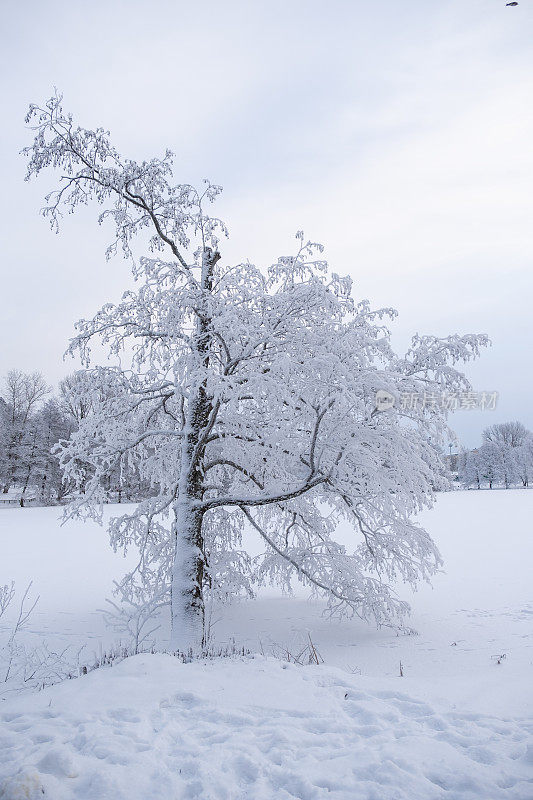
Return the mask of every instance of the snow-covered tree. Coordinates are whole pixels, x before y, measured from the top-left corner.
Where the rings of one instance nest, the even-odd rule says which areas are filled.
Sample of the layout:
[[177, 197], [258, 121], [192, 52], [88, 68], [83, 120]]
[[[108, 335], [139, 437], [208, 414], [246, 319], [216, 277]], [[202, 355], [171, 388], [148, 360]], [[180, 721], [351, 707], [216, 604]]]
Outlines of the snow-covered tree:
[[464, 450], [459, 454], [458, 463], [458, 467], [459, 479], [464, 486], [474, 486], [479, 490], [484, 479], [483, 470], [483, 463], [481, 455], [478, 450]]
[[527, 488], [533, 479], [533, 435], [528, 432], [528, 434], [520, 445], [513, 451], [515, 456], [516, 468], [518, 476], [524, 488]]
[[69, 482], [64, 480], [58, 455], [55, 451], [58, 443], [67, 440], [75, 429], [73, 422], [64, 413], [59, 403], [55, 398], [47, 402], [39, 412], [36, 421], [38, 447], [36, 457], [33, 461], [33, 467], [32, 482], [39, 498], [45, 502], [53, 501], [60, 502], [69, 491]]
[[490, 484], [491, 488], [494, 480], [502, 483], [506, 488], [519, 482], [521, 473], [519, 453], [527, 454], [527, 448], [521, 449], [531, 435], [525, 426], [517, 421], [505, 423], [499, 423], [486, 428], [483, 432], [484, 443], [482, 449], [486, 472], [491, 476]]
[[488, 427], [483, 432], [483, 440], [486, 442], [493, 442], [500, 445], [504, 445], [510, 448], [515, 448], [520, 446], [530, 433], [525, 426], [518, 421], [503, 423], [498, 423]]
[[490, 490], [499, 481], [501, 476], [500, 461], [501, 451], [499, 446], [495, 442], [487, 441], [479, 448], [478, 454], [484, 478], [488, 482]]
[[9, 409], [5, 400], [0, 395], [0, 487], [4, 487], [8, 472], [8, 450], [10, 439], [11, 430]]
[[19, 370], [10, 370], [6, 376], [2, 390], [4, 405], [2, 431], [2, 437], [4, 450], [2, 476], [3, 490], [6, 494], [14, 483], [24, 483], [27, 477], [28, 463], [35, 449], [36, 435], [33, 425], [33, 416], [50, 390], [40, 372], [29, 374], [24, 373]]
[[499, 446], [499, 478], [506, 489], [519, 482], [518, 467], [516, 457], [516, 448], [514, 448], [503, 444]]
[[[61, 453], [67, 477], [81, 482], [89, 474], [86, 493], [70, 510], [98, 516], [105, 477], [118, 468], [135, 467], [152, 488], [152, 495], [110, 524], [113, 547], [139, 546], [139, 564], [122, 585], [133, 599], [170, 591], [173, 647], [199, 649], [203, 640], [204, 592], [224, 596], [251, 590], [255, 582], [270, 579], [287, 585], [292, 574], [329, 599], [330, 610], [358, 615], [387, 624], [409, 610], [389, 585], [390, 581], [428, 579], [441, 562], [430, 536], [411, 519], [432, 502], [434, 478], [442, 468], [437, 449], [446, 426], [441, 393], [467, 390], [470, 384], [455, 365], [478, 355], [486, 336], [415, 336], [405, 357], [393, 353], [385, 321], [395, 313], [389, 310], [372, 311], [367, 303], [353, 300], [351, 281], [330, 271], [320, 248], [298, 233], [295, 251], [263, 271], [250, 263], [227, 264], [221, 256], [218, 237], [227, 235], [224, 223], [206, 213], [206, 205], [215, 200], [221, 189], [207, 182], [203, 191], [172, 183], [172, 153], [140, 163], [120, 157], [105, 131], [78, 127], [55, 96], [42, 108], [32, 105], [27, 119], [35, 129], [35, 141], [27, 150], [30, 178], [49, 166], [61, 171], [61, 185], [49, 195], [44, 213], [56, 229], [63, 209], [70, 212], [94, 199], [103, 206], [100, 219], [113, 221], [115, 233], [108, 255], [121, 247], [128, 258], [133, 236], [149, 231], [152, 253], [131, 262], [138, 289], [126, 292], [119, 305], [105, 305], [92, 320], [80, 321], [69, 351], [80, 354], [86, 368], [85, 399], [92, 409]], [[90, 344], [96, 337], [107, 346], [111, 357], [120, 355], [120, 366], [90, 367]], [[251, 527], [264, 539], [265, 554], [252, 562], [242, 544], [243, 532]], [[334, 537], [339, 523], [353, 527], [353, 547], [345, 548]], [[398, 400], [405, 393], [431, 399], [406, 410]], [[376, 405], [376, 391], [392, 395], [398, 402]]]
[[66, 417], [71, 419], [72, 423], [77, 427], [80, 423], [90, 412], [91, 408], [87, 399], [86, 383], [86, 377], [84, 371], [80, 371], [70, 374], [59, 382], [59, 403], [61, 410]]

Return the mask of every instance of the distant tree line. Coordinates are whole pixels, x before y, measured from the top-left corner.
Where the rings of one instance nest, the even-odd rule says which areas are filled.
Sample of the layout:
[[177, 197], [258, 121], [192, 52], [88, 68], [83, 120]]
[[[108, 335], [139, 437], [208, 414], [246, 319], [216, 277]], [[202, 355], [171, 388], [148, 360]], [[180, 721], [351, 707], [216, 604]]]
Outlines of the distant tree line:
[[[30, 500], [44, 504], [64, 503], [74, 491], [84, 493], [84, 483], [75, 487], [65, 480], [58, 456], [55, 450], [57, 444], [68, 439], [91, 410], [91, 403], [83, 389], [84, 372], [76, 372], [61, 381], [55, 395], [40, 372], [27, 373], [12, 369], [3, 379], [0, 389], [0, 498], [14, 497], [22, 505]], [[121, 502], [146, 495], [150, 487], [142, 485], [135, 468], [121, 463], [106, 479], [105, 491], [109, 500]], [[87, 466], [87, 481], [92, 476]]]
[[487, 488], [520, 486], [527, 488], [533, 480], [533, 434], [519, 421], [496, 424], [485, 429], [483, 433], [483, 443], [478, 449], [464, 450], [458, 455], [458, 478], [465, 487]]

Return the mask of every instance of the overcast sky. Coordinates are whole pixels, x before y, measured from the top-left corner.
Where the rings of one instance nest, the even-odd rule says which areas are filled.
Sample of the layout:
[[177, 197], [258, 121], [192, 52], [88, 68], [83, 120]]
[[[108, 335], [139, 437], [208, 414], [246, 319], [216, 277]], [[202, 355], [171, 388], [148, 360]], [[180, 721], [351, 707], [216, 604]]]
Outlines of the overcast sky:
[[280, 254], [292, 253], [297, 228], [326, 245], [326, 254], [335, 271], [353, 275], [356, 297], [399, 309], [393, 341], [404, 349], [413, 333], [487, 332], [494, 345], [468, 373], [476, 388], [500, 392], [496, 412], [461, 412], [453, 423], [463, 442], [475, 446], [485, 425], [518, 418], [533, 429], [532, 323], [533, 271], [533, 0], [508, 8], [503, 0], [380, 0], [249, 2], [112, 2], [51, 2], [3, 2], [1, 27], [2, 129], [0, 376], [11, 368], [42, 371], [53, 384], [75, 366], [61, 360], [76, 319], [91, 315], [107, 300], [117, 300], [128, 282], [129, 266], [119, 258], [106, 263], [103, 253], [112, 231], [96, 226], [96, 207], [65, 219], [60, 236], [54, 236], [38, 213], [45, 193], [58, 178], [49, 173], [32, 184], [24, 183], [24, 160], [17, 152], [32, 139], [22, 120], [29, 102], [44, 102], [56, 85], [81, 126], [105, 126], [122, 154], [139, 159], [161, 154], [167, 146], [176, 153], [176, 181], [198, 183], [206, 176], [225, 187], [219, 210], [231, 229], [224, 257], [268, 265]]

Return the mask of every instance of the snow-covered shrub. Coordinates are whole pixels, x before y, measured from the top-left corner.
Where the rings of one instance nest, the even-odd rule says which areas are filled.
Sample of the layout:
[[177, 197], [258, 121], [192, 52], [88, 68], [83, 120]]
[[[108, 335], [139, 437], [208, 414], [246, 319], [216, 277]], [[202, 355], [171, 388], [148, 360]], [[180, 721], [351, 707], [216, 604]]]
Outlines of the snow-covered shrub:
[[59, 652], [51, 649], [43, 639], [37, 646], [30, 646], [24, 640], [24, 633], [27, 628], [39, 598], [30, 599], [32, 585], [31, 581], [23, 593], [17, 606], [15, 607], [16, 594], [15, 585], [12, 583], [0, 586], [0, 689], [14, 691], [24, 688], [40, 689], [76, 675], [79, 652], [75, 655], [68, 646]]

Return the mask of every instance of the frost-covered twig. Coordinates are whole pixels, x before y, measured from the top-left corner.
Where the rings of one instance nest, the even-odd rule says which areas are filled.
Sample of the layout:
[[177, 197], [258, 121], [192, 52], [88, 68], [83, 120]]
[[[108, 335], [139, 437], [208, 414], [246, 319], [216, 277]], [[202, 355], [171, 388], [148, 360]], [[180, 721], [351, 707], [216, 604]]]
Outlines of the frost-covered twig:
[[159, 623], [149, 627], [155, 622], [160, 610], [168, 604], [168, 598], [165, 591], [159, 592], [152, 596], [142, 595], [136, 596], [134, 592], [128, 590], [122, 585], [115, 583], [115, 592], [121, 596], [120, 604], [108, 598], [105, 598], [111, 609], [101, 609], [107, 625], [119, 633], [126, 636], [128, 643], [135, 653], [152, 648], [154, 643], [150, 637], [161, 627]]
[[[18, 662], [24, 663], [26, 654], [24, 647], [18, 644], [16, 640], [18, 636], [28, 621], [39, 600], [39, 595], [28, 607], [26, 603], [33, 583], [31, 580], [22, 596], [19, 607], [18, 615], [8, 635], [7, 642], [1, 649], [5, 654], [5, 669], [3, 682], [7, 683], [11, 676]], [[6, 612], [15, 595], [14, 584], [12, 582], [10, 587], [4, 586], [0, 592], [3, 598], [2, 613], [0, 616]]]
[[0, 587], [0, 618], [5, 614], [11, 603], [15, 595], [15, 585], [13, 581], [11, 583]]

